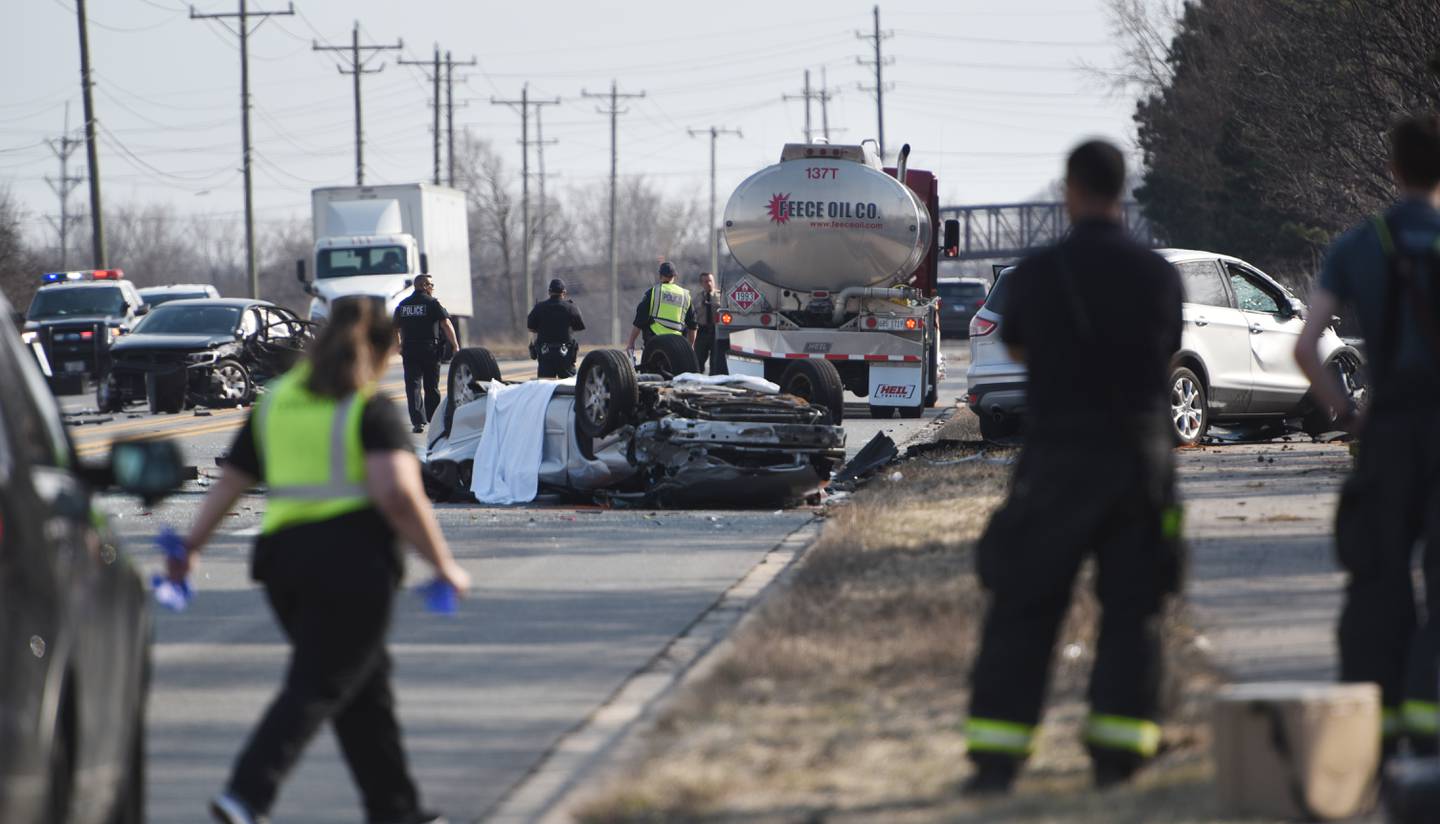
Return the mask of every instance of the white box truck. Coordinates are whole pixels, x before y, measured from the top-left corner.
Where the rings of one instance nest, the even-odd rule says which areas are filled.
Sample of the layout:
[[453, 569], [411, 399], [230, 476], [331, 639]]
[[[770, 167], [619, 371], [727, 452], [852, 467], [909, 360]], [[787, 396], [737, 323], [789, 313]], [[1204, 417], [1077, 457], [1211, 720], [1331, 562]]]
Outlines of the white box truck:
[[308, 278], [306, 261], [298, 261], [297, 275], [311, 297], [309, 319], [322, 322], [328, 317], [330, 303], [341, 296], [359, 295], [383, 297], [392, 313], [398, 302], [409, 294], [415, 277], [423, 273], [435, 278], [435, 296], [456, 319], [457, 332], [463, 340], [473, 309], [466, 196], [459, 190], [426, 183], [368, 186], [326, 187], [311, 192], [314, 240], [313, 280]]

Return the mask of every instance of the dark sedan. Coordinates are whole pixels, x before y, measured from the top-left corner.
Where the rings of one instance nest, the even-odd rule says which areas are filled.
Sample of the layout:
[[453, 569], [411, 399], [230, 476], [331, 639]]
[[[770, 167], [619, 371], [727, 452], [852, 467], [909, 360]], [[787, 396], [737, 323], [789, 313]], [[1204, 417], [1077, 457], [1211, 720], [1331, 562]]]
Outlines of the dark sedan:
[[982, 279], [970, 277], [940, 278], [937, 284], [937, 290], [941, 300], [939, 320], [941, 330], [943, 337], [968, 337], [970, 322], [978, 309], [984, 305], [988, 291], [988, 283]]
[[111, 370], [97, 389], [97, 404], [102, 411], [118, 411], [126, 402], [148, 400], [151, 412], [178, 412], [188, 406], [234, 406], [252, 403], [259, 385], [293, 366], [312, 337], [313, 325], [288, 310], [265, 301], [246, 299], [175, 300], [155, 308], [131, 333], [111, 346]]
[[[151, 499], [178, 482], [179, 468], [173, 445], [159, 442], [116, 445], [112, 464], [102, 469], [80, 468], [53, 398], [33, 358], [9, 327], [0, 332], [0, 495], [0, 822], [11, 824], [140, 824], [144, 819], [144, 730], [150, 627], [148, 594], [130, 558], [119, 547], [103, 515], [94, 508], [90, 490], [116, 482]], [[9, 311], [8, 303], [0, 296], [0, 313]]]

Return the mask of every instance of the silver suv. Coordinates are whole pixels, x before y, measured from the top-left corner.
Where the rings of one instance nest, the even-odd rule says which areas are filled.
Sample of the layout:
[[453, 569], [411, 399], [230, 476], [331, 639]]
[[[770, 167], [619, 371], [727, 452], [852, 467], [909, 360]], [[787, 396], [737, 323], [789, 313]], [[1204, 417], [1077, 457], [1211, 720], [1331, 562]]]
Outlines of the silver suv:
[[[1295, 296], [1259, 269], [1239, 259], [1211, 252], [1164, 249], [1158, 251], [1180, 272], [1186, 293], [1181, 348], [1171, 361], [1170, 411], [1176, 441], [1184, 446], [1199, 443], [1211, 423], [1259, 422], [1298, 419], [1302, 429], [1313, 436], [1330, 428], [1329, 416], [1316, 407], [1309, 394], [1310, 385], [1292, 355], [1304, 321], [1305, 307]], [[1017, 434], [1025, 406], [1026, 368], [1010, 358], [997, 333], [1005, 310], [1006, 280], [1013, 267], [1000, 268], [988, 299], [972, 321], [970, 329], [971, 364], [967, 377], [967, 403], [980, 420], [982, 437], [991, 439]], [[1319, 341], [1321, 361], [1336, 372], [1357, 404], [1363, 401], [1365, 389], [1360, 372], [1363, 361], [1360, 353], [1328, 328]]]

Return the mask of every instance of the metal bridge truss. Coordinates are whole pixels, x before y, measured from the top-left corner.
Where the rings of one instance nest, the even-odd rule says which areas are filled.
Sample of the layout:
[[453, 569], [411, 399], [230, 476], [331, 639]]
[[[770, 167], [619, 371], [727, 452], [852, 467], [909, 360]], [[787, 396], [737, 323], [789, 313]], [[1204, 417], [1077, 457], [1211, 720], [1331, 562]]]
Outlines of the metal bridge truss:
[[[960, 242], [958, 260], [999, 260], [1019, 258], [1036, 249], [1057, 243], [1070, 227], [1063, 203], [1053, 202], [1022, 203], [947, 207], [940, 208], [941, 220], [954, 219], [960, 221]], [[1123, 221], [1128, 232], [1140, 242], [1154, 247], [1156, 240], [1138, 204], [1131, 201], [1124, 204]]]

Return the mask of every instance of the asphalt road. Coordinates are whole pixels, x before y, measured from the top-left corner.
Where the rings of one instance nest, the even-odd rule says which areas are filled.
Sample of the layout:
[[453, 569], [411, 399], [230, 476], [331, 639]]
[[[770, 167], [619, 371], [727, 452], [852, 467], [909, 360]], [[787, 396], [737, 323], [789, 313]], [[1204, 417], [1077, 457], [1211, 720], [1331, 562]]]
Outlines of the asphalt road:
[[[564, 739], [601, 713], [613, 696], [785, 538], [814, 519], [812, 511], [614, 511], [595, 508], [444, 505], [437, 512], [453, 550], [477, 581], [472, 596], [454, 617], [430, 616], [410, 590], [399, 599], [391, 642], [401, 716], [411, 763], [427, 803], [462, 821], [483, 819], [510, 795], [509, 815], [524, 821], [527, 812], [512, 801], [527, 778]], [[187, 824], [203, 820], [205, 800], [223, 786], [232, 760], [281, 680], [288, 651], [248, 573], [248, 558], [263, 502], [248, 496], [237, 507], [197, 570], [197, 599], [185, 614], [157, 611], [148, 737], [149, 822]], [[71, 414], [72, 430], [81, 456], [99, 460], [116, 437], [170, 437], [180, 440], [188, 460], [210, 476], [246, 411], [217, 410], [205, 415], [118, 414], [95, 424], [96, 415]], [[284, 787], [273, 817], [278, 821], [351, 822], [361, 819], [356, 792], [328, 730], [318, 737]], [[147, 574], [160, 568], [150, 542], [164, 524], [184, 529], [204, 493], [204, 478], [153, 510], [119, 497], [105, 500], [128, 547]], [[948, 376], [941, 386], [941, 405], [918, 420], [870, 421], [859, 398], [851, 398], [846, 440], [852, 454], [881, 429], [899, 442], [917, 434], [962, 395], [968, 353], [962, 345], [947, 348]], [[526, 377], [533, 366], [527, 360], [501, 363], [508, 377]], [[397, 367], [382, 381], [382, 390], [404, 397]], [[418, 562], [412, 562], [407, 588], [429, 578]], [[93, 399], [65, 398], [66, 411], [79, 414]]]

